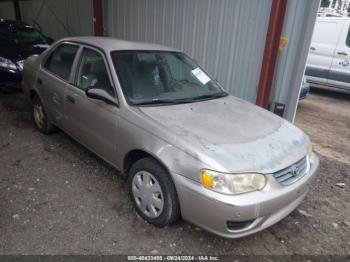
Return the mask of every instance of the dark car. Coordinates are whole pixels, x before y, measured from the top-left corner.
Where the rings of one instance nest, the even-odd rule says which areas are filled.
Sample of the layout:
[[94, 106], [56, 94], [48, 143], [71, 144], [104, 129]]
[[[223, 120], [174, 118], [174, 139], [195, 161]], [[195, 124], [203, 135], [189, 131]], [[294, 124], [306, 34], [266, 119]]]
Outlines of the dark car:
[[310, 91], [310, 87], [309, 82], [308, 84], [304, 75], [302, 82], [300, 91], [299, 100], [305, 99], [308, 95]]
[[22, 79], [23, 62], [29, 56], [42, 53], [53, 41], [52, 39], [45, 36], [37, 30], [28, 24], [18, 21], [0, 19], [0, 87], [3, 86], [20, 88], [20, 84]]

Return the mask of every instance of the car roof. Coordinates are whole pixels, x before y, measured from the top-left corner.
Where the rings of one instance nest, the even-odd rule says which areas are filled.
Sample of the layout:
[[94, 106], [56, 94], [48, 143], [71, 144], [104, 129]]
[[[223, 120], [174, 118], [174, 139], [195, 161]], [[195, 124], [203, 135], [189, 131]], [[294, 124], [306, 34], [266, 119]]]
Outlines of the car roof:
[[148, 43], [129, 41], [114, 38], [110, 37], [93, 37], [87, 36], [85, 37], [71, 37], [65, 38], [60, 40], [60, 42], [64, 41], [73, 42], [94, 46], [102, 49], [107, 52], [116, 51], [144, 50], [149, 51], [165, 51], [180, 52], [179, 50], [169, 47], [161, 45]]
[[169, 47], [157, 44], [129, 41], [115, 38], [111, 37], [98, 37], [88, 36], [86, 37], [70, 37], [62, 39], [62, 41], [78, 42], [79, 43], [95, 46], [100, 48], [108, 52], [113, 51], [139, 50], [156, 51], [174, 51], [178, 52], [179, 50]]
[[332, 21], [339, 20], [346, 21], [350, 20], [350, 17], [317, 17], [317, 20], [320, 21]]

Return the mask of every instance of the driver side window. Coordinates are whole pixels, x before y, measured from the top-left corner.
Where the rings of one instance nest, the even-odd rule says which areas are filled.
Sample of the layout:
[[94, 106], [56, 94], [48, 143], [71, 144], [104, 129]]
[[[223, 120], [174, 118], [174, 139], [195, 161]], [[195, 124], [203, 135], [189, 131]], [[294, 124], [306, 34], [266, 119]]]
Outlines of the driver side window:
[[113, 96], [114, 94], [113, 88], [109, 79], [107, 68], [102, 55], [98, 52], [88, 48], [84, 48], [82, 52], [76, 75], [76, 80], [75, 82], [76, 86], [83, 90], [90, 86], [104, 89]]

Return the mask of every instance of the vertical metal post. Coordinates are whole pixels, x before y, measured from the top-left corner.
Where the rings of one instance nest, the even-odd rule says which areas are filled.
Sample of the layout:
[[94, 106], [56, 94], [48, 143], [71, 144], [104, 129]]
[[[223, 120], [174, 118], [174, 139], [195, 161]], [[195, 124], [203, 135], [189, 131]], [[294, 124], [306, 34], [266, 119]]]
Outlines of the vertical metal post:
[[13, 3], [15, 15], [16, 20], [20, 21], [22, 20], [21, 15], [19, 3], [19, 0], [13, 0]]
[[94, 31], [95, 36], [103, 36], [103, 31], [102, 8], [102, 0], [93, 0], [93, 7]]
[[269, 103], [269, 99], [271, 91], [275, 69], [278, 53], [278, 49], [280, 41], [280, 38], [283, 26], [284, 20], [287, 4], [287, 0], [273, 0], [272, 2], [267, 35], [266, 39], [261, 71], [256, 102], [256, 104], [262, 107], [267, 108]]

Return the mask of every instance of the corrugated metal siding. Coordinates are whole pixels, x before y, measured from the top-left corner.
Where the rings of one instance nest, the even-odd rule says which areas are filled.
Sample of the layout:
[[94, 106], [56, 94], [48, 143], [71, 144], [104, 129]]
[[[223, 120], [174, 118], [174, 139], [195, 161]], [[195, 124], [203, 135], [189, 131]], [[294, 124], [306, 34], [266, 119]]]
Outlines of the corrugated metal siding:
[[34, 19], [40, 24], [44, 33], [49, 36], [57, 40], [58, 39], [66, 36], [89, 35], [93, 35], [93, 13], [92, 0], [59, 0], [61, 1], [53, 0], [33, 0], [29, 1], [20, 1], [20, 5], [22, 14], [22, 19], [32, 25]]
[[15, 15], [12, 1], [7, 1], [5, 2], [1, 1], [0, 4], [0, 19], [15, 19]]
[[[174, 47], [184, 51], [194, 58], [216, 78], [223, 86], [230, 93], [255, 103], [267, 28], [272, 0], [104, 0], [104, 16], [105, 34], [125, 39], [158, 43]], [[272, 103], [277, 102], [286, 104], [285, 118], [293, 120], [300, 86], [316, 16], [320, 0], [289, 0], [286, 15], [283, 32], [290, 40], [286, 48], [279, 56], [271, 98]], [[45, 34], [56, 39], [71, 35], [93, 35], [93, 17], [92, 0], [27, 0], [20, 2], [23, 20], [32, 24], [33, 20], [39, 22]], [[0, 1], [0, 17], [14, 19], [13, 2], [6, 2]]]
[[[53, 0], [27, 0], [25, 1], [20, 1], [20, 6], [22, 18], [23, 21], [33, 25], [35, 21], [41, 26], [44, 34], [53, 38], [56, 40], [60, 38], [68, 36], [87, 35], [94, 35], [93, 24], [93, 13], [92, 0], [59, 0], [61, 1]], [[0, 18], [15, 19], [13, 6], [13, 2], [0, 2]]]
[[149, 0], [105, 0], [104, 7], [105, 23], [107, 34], [116, 37], [129, 40], [152, 42], [174, 47], [184, 51], [194, 58], [232, 94], [250, 101], [255, 102], [267, 29], [271, 0]]
[[272, 98], [272, 103], [276, 102], [286, 104], [284, 116], [288, 120], [293, 121], [298, 100], [300, 88], [311, 41], [313, 29], [315, 23], [320, 0], [289, 0], [282, 35], [287, 36], [289, 40], [288, 44], [283, 52], [280, 53], [274, 79]]

